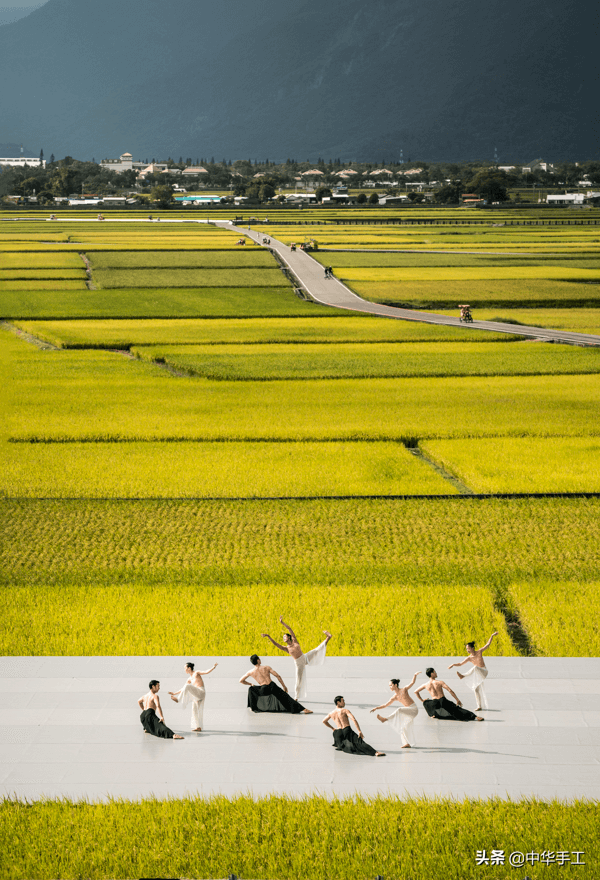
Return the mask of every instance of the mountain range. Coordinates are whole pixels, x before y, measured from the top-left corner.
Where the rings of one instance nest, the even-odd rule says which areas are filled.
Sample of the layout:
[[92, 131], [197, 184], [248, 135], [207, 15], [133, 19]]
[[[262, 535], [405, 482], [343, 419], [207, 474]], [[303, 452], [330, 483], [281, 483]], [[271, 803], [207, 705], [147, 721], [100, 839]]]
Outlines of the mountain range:
[[598, 108], [600, 21], [597, 4], [584, 4], [578, 0], [462, 0], [453, 4], [447, 0], [299, 0], [294, 4], [265, 0], [253, 5], [244, 0], [52, 0], [19, 21], [0, 27], [0, 80], [3, 84], [0, 141], [31, 143], [45, 152], [85, 159], [115, 158], [127, 150], [137, 158], [180, 156], [315, 161], [317, 157], [364, 161], [395, 161], [403, 150], [405, 159], [462, 161], [491, 158], [496, 147], [501, 160], [528, 161], [538, 156], [557, 161], [598, 158], [600, 126]]

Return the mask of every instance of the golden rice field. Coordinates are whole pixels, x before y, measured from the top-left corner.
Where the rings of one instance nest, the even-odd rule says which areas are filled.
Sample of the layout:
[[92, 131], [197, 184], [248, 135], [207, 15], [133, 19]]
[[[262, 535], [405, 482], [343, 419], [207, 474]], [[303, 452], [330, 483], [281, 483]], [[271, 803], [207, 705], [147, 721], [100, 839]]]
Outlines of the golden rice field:
[[[426, 880], [437, 877], [468, 878], [480, 870], [499, 880], [523, 875], [508, 864], [479, 869], [475, 867], [477, 850], [498, 847], [510, 852], [566, 851], [567, 857], [585, 859], [588, 866], [595, 856], [599, 806], [584, 801], [548, 803], [536, 800], [514, 803], [500, 800], [459, 802], [449, 799], [348, 798], [330, 801], [320, 795], [294, 801], [280, 796], [254, 800], [243, 796], [232, 799], [220, 797], [138, 802], [114, 800], [106, 804], [89, 804], [70, 800], [28, 803], [6, 800], [0, 803], [0, 826], [4, 830], [6, 860], [14, 866], [10, 875], [15, 880], [41, 880], [122, 877], [156, 877], [158, 861], [168, 866], [171, 877], [292, 877], [304, 880], [320, 880], [331, 872], [333, 864], [343, 877], [383, 877]], [[566, 872], [587, 877], [594, 875], [587, 866], [574, 873], [568, 863], [541, 865], [536, 876]], [[582, 858], [570, 855], [573, 847], [585, 854]]]
[[[0, 426], [0, 572], [3, 600], [2, 654], [131, 655], [147, 653], [144, 625], [149, 615], [160, 622], [152, 650], [174, 656], [198, 647], [216, 655], [255, 651], [265, 624], [285, 609], [310, 641], [327, 625], [336, 635], [330, 653], [342, 655], [457, 654], [466, 640], [498, 629], [492, 655], [598, 656], [600, 508], [600, 380], [597, 350], [518, 342], [518, 337], [374, 318], [331, 310], [299, 299], [271, 256], [255, 245], [236, 246], [238, 235], [206, 224], [161, 222], [190, 213], [173, 211], [152, 224], [140, 214], [106, 213], [136, 223], [99, 223], [59, 210], [59, 221], [0, 219], [0, 317], [14, 328], [0, 329], [0, 380], [7, 416]], [[322, 878], [334, 864], [341, 876], [401, 877], [410, 859], [412, 880], [475, 875], [474, 855], [484, 842], [513, 849], [562, 849], [567, 838], [579, 849], [595, 852], [595, 805], [497, 801], [361, 800], [327, 802], [315, 796], [301, 801], [214, 798], [96, 805], [65, 802], [0, 802], [1, 877], [45, 880], [155, 876], [157, 851], [172, 876]], [[274, 210], [267, 233], [288, 243], [317, 238], [322, 261], [369, 301], [456, 311], [458, 303], [471, 302], [478, 317], [599, 333], [600, 230], [595, 225], [572, 225], [572, 211], [463, 211], [423, 208], [399, 212], [398, 219], [422, 218], [422, 225], [375, 225], [394, 213], [377, 209]], [[204, 609], [200, 633], [172, 599], [181, 592]], [[46, 341], [58, 350], [40, 350], [27, 339]], [[493, 877], [512, 877], [515, 869], [497, 867]], [[92, 263], [88, 282], [80, 253]]]

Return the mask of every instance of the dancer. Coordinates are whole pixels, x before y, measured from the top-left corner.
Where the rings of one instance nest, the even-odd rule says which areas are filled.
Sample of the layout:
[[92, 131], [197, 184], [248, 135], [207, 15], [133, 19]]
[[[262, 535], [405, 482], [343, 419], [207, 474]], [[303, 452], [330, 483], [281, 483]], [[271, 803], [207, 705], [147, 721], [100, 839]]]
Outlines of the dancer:
[[[422, 702], [426, 711], [431, 718], [443, 720], [474, 721], [484, 721], [482, 717], [477, 716], [472, 712], [463, 708], [461, 702], [449, 686], [443, 680], [438, 680], [436, 671], [431, 667], [426, 669], [426, 674], [430, 679], [429, 683], [423, 685], [416, 689], [415, 694]], [[419, 692], [425, 689], [431, 694], [430, 698], [423, 700]], [[454, 703], [443, 695], [444, 689], [448, 691], [457, 702]]]
[[[249, 658], [254, 667], [240, 679], [240, 683], [249, 686], [248, 699], [248, 707], [254, 712], [282, 712], [294, 714], [314, 714], [289, 696], [287, 688], [278, 673], [269, 666], [263, 666], [259, 656], [254, 654]], [[251, 685], [247, 680], [251, 676], [257, 681], [258, 685]], [[271, 680], [271, 675], [275, 676], [281, 684], [281, 688]]]
[[331, 632], [323, 631], [327, 638], [320, 645], [305, 654], [302, 650], [293, 631], [283, 620], [282, 616], [278, 619], [288, 632], [283, 634], [283, 639], [286, 644], [282, 645], [274, 641], [268, 633], [261, 633], [263, 637], [268, 638], [276, 647], [290, 655], [294, 660], [296, 668], [295, 699], [307, 699], [307, 693], [305, 669], [307, 665], [316, 666], [323, 665], [325, 659], [327, 642], [332, 638]]
[[[377, 751], [364, 741], [364, 737], [356, 718], [346, 706], [343, 696], [335, 696], [334, 701], [336, 708], [323, 720], [323, 724], [333, 731], [333, 746], [338, 750], [353, 754], [358, 754], [370, 756], [385, 756], [385, 753]], [[358, 731], [358, 735], [351, 727], [352, 720]], [[335, 728], [329, 722], [330, 718], [335, 724]]]
[[171, 729], [166, 726], [158, 694], [160, 687], [160, 682], [156, 680], [151, 680], [149, 684], [150, 691], [138, 700], [138, 704], [142, 712], [140, 716], [140, 720], [145, 732], [160, 738], [171, 739], [183, 739], [183, 737], [174, 733]]
[[391, 726], [400, 736], [403, 743], [402, 748], [410, 748], [415, 744], [413, 727], [413, 723], [418, 714], [418, 708], [408, 691], [415, 683], [420, 672], [416, 672], [410, 684], [400, 688], [400, 679], [391, 679], [389, 685], [393, 695], [387, 703], [372, 709], [371, 713], [389, 706], [396, 700], [401, 704], [390, 716], [386, 717], [378, 714], [377, 718], [381, 723], [391, 722]]
[[472, 689], [475, 695], [477, 704], [476, 711], [489, 709], [484, 689], [484, 682], [488, 675], [489, 670], [486, 668], [483, 656], [483, 651], [487, 650], [490, 646], [494, 637], [498, 635], [498, 632], [494, 632], [483, 647], [477, 650], [475, 648], [475, 642], [470, 642], [465, 645], [469, 656], [459, 663], [451, 664], [448, 669], [464, 665], [469, 662], [473, 664], [472, 668], [466, 674], [456, 673], [461, 680], [469, 676], [473, 676], [467, 683]]
[[177, 703], [183, 708], [192, 702], [192, 706], [191, 727], [192, 731], [198, 732], [202, 731], [204, 703], [206, 693], [202, 676], [210, 673], [219, 665], [216, 663], [208, 670], [204, 672], [194, 671], [195, 664], [189, 661], [185, 667], [185, 671], [189, 676], [185, 685], [178, 692], [169, 692], [171, 699]]

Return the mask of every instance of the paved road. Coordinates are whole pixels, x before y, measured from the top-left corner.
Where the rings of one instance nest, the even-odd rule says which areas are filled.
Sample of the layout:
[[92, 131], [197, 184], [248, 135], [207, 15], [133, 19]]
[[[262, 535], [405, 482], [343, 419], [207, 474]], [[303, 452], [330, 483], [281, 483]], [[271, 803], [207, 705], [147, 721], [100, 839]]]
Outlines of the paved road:
[[[600, 346], [600, 336], [531, 326], [506, 324], [501, 322], [475, 321], [471, 325], [461, 324], [459, 318], [415, 310], [392, 307], [366, 301], [355, 294], [345, 285], [335, 277], [325, 280], [323, 267], [307, 253], [299, 250], [292, 252], [288, 246], [271, 237], [269, 247], [278, 254], [284, 264], [288, 266], [312, 299], [324, 305], [385, 317], [434, 324], [460, 327], [466, 329], [491, 331], [520, 336], [542, 341], [587, 346]], [[264, 229], [258, 232], [246, 227], [237, 227], [225, 221], [216, 221], [218, 225], [250, 238], [258, 243], [262, 243], [263, 237], [268, 236], [268, 230]]]

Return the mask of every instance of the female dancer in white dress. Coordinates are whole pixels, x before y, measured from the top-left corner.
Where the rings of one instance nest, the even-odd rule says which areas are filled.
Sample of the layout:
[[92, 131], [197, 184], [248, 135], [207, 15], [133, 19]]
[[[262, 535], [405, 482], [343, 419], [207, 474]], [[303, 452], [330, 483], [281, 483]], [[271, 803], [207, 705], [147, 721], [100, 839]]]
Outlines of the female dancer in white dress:
[[483, 656], [483, 651], [487, 650], [490, 646], [494, 637], [498, 635], [498, 632], [494, 632], [483, 647], [476, 651], [474, 642], [467, 643], [466, 646], [469, 656], [459, 663], [452, 664], [447, 668], [451, 669], [455, 667], [462, 666], [470, 661], [474, 666], [466, 673], [462, 674], [457, 672], [458, 677], [462, 680], [468, 676], [472, 676], [467, 683], [474, 692], [477, 704], [476, 710], [489, 709], [484, 689], [484, 683], [489, 671], [485, 665]]
[[371, 713], [389, 706], [396, 700], [401, 705], [388, 717], [377, 714], [378, 720], [383, 723], [391, 722], [392, 727], [400, 736], [403, 743], [402, 748], [411, 748], [415, 743], [413, 723], [418, 714], [418, 707], [408, 693], [409, 689], [414, 685], [420, 672], [416, 672], [409, 684], [401, 688], [399, 679], [390, 680], [389, 685], [392, 695], [388, 702], [372, 709]]
[[303, 652], [294, 633], [280, 616], [280, 623], [289, 631], [283, 634], [284, 645], [275, 642], [269, 634], [263, 632], [262, 637], [268, 638], [275, 646], [289, 654], [294, 660], [296, 669], [295, 696], [296, 701], [307, 699], [307, 693], [305, 669], [307, 665], [316, 666], [323, 665], [325, 660], [327, 643], [333, 636], [327, 631], [323, 631], [326, 636], [325, 640], [314, 649], [306, 653]]
[[204, 672], [194, 671], [195, 663], [189, 662], [185, 665], [185, 670], [189, 677], [185, 685], [177, 692], [169, 692], [171, 699], [184, 708], [192, 701], [192, 706], [191, 727], [192, 731], [198, 732], [202, 731], [204, 703], [206, 693], [202, 676], [210, 673], [219, 665], [216, 663], [208, 670]]

